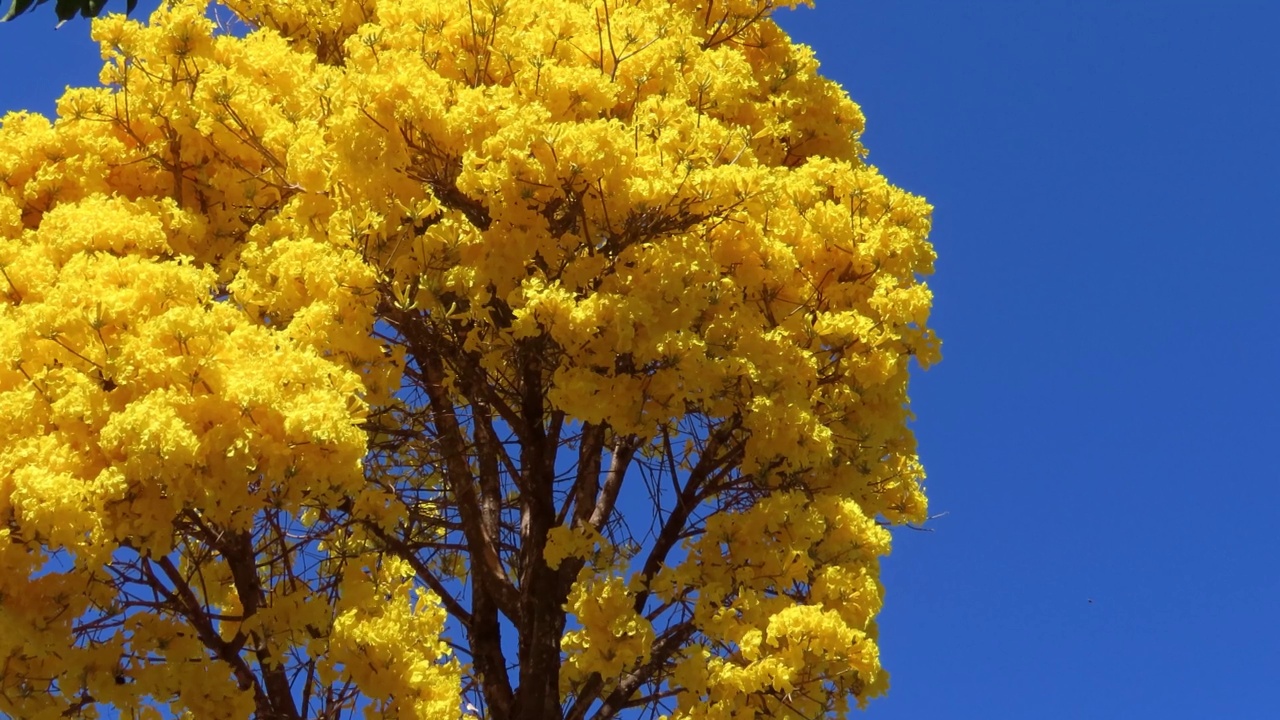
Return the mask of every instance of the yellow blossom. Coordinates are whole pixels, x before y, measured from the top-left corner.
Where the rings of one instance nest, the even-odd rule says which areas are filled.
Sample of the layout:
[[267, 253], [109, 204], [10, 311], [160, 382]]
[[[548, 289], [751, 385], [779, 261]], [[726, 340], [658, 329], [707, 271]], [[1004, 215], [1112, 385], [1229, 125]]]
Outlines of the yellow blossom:
[[884, 601], [878, 562], [891, 548], [886, 524], [924, 520], [926, 504], [907, 394], [910, 365], [937, 362], [940, 343], [929, 328], [930, 207], [864, 162], [862, 111], [771, 18], [800, 0], [229, 0], [245, 32], [224, 32], [200, 0], [176, 0], [143, 23], [110, 14], [92, 26], [103, 55], [100, 87], [68, 89], [53, 120], [17, 112], [0, 119], [0, 703], [2, 716], [259, 717], [532, 718], [609, 716], [627, 706], [664, 707], [672, 719], [838, 717], [886, 690], [875, 618]]

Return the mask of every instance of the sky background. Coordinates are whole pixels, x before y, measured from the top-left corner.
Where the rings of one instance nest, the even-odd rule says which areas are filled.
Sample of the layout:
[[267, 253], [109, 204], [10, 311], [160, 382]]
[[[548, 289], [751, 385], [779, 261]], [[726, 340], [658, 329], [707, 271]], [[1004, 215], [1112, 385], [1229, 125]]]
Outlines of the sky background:
[[[816, 9], [780, 13], [781, 24], [815, 49], [827, 75], [842, 83], [867, 113], [869, 158], [894, 183], [927, 197], [936, 207], [933, 239], [939, 253], [934, 324], [944, 339], [944, 363], [916, 378], [912, 393], [935, 519], [931, 532], [901, 531], [883, 573], [889, 592], [881, 626], [884, 662], [893, 674], [893, 689], [863, 716], [872, 720], [976, 718], [1260, 718], [1273, 715], [1280, 674], [1280, 473], [1274, 463], [1280, 428], [1280, 295], [1273, 277], [1280, 249], [1280, 3], [1242, 0], [1089, 1], [819, 0]], [[0, 28], [0, 111], [22, 108], [51, 112], [57, 88], [95, 82], [99, 58], [82, 21], [54, 32], [51, 6]]]

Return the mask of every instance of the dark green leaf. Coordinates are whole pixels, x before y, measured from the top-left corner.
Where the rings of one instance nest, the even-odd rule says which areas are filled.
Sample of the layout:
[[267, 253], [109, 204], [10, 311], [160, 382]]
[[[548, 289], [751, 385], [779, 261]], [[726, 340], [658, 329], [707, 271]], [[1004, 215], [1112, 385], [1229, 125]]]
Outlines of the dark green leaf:
[[83, 11], [84, 0], [57, 0], [55, 8], [56, 15], [60, 21], [59, 25], [74, 17], [78, 13]]
[[[107, 0], [56, 0], [55, 12], [59, 20], [59, 26], [77, 15], [87, 18], [98, 17], [104, 10]], [[43, 4], [49, 0], [10, 0], [9, 10], [0, 18], [0, 22], [6, 22], [13, 19], [34, 7]], [[131, 14], [136, 7], [138, 0], [126, 0], [126, 14]]]
[[8, 21], [23, 13], [32, 5], [34, 0], [13, 0], [8, 11], [0, 21]]

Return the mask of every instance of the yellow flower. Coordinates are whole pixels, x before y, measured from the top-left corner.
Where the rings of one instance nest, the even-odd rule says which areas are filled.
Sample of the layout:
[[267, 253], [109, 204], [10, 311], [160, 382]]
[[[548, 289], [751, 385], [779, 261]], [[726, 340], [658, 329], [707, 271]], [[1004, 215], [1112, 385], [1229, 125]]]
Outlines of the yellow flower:
[[930, 206], [864, 163], [862, 111], [770, 18], [778, 0], [337, 0], [231, 0], [227, 4], [249, 31], [226, 32], [197, 0], [164, 5], [145, 23], [108, 15], [93, 26], [104, 60], [100, 87], [67, 90], [54, 121], [21, 112], [0, 119], [0, 661], [0, 715], [58, 717], [109, 705], [122, 716], [297, 717], [364, 711], [367, 717], [457, 717], [470, 703], [490, 716], [663, 702], [674, 719], [841, 715], [887, 688], [874, 622], [884, 600], [878, 566], [892, 539], [882, 523], [923, 520], [926, 506], [907, 393], [911, 357], [926, 367], [940, 356], [929, 322]]

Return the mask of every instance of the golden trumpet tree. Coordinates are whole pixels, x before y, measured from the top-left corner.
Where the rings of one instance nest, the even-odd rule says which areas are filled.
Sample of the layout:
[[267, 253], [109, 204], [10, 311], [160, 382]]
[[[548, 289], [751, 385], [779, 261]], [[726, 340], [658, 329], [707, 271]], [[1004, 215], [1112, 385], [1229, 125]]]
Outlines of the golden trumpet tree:
[[649, 709], [672, 718], [810, 718], [842, 714], [885, 690], [874, 619], [883, 601], [877, 562], [889, 549], [889, 524], [924, 519], [923, 474], [908, 421], [908, 360], [936, 361], [938, 342], [927, 328], [930, 207], [863, 162], [861, 111], [771, 19], [775, 0], [230, 0], [247, 32], [220, 31], [199, 1], [179, 0], [142, 24], [114, 14], [92, 25], [105, 60], [100, 87], [67, 90], [55, 120], [14, 112], [0, 127], [0, 713], [15, 717], [460, 718], [585, 720]]

